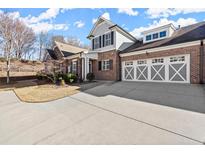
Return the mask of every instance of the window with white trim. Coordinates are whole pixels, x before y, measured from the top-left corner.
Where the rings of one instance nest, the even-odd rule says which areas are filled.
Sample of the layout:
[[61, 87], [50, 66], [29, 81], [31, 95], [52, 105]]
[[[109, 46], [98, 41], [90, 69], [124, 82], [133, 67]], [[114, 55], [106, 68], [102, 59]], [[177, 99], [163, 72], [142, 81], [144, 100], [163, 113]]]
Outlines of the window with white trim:
[[164, 59], [162, 58], [155, 58], [157, 59], [152, 59], [152, 63], [154, 64], [155, 63], [164, 63]]
[[95, 39], [94, 37], [94, 49], [98, 49], [100, 46], [100, 37], [96, 37]]
[[137, 63], [139, 65], [147, 64], [147, 61], [145, 60], [138, 60]]
[[166, 37], [166, 35], [167, 31], [163, 31], [161, 32], [160, 33], [160, 38], [165, 37]]
[[158, 37], [158, 33], [154, 33], [153, 35], [153, 39], [157, 39]]
[[107, 46], [111, 45], [111, 33], [107, 33], [106, 35], [105, 33], [105, 41], [104, 39], [105, 43], [104, 42], [105, 46]]
[[146, 41], [152, 40], [151, 39], [151, 35], [147, 35], [146, 37]]
[[125, 62], [125, 66], [129, 66], [133, 65], [133, 61], [127, 61], [129, 62]]
[[110, 60], [103, 60], [102, 63], [102, 70], [109, 70], [110, 68]]
[[185, 60], [185, 56], [177, 56], [173, 57], [170, 57], [170, 62], [184, 62]]
[[78, 62], [74, 61], [72, 63], [72, 72], [77, 72], [77, 63]]

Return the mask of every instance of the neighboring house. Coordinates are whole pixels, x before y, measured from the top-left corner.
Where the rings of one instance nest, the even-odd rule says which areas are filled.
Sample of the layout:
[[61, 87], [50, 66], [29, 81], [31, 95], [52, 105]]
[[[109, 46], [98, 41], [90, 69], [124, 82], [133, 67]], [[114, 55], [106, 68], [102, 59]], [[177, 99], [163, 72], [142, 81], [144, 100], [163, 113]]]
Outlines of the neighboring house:
[[[97, 80], [108, 80], [139, 81], [182, 83], [205, 83], [205, 51], [204, 47], [205, 39], [205, 22], [203, 22], [180, 28], [176, 28], [171, 24], [166, 25], [145, 31], [142, 33], [143, 39], [137, 39], [121, 27], [102, 17], [99, 17], [87, 38], [91, 41], [91, 50], [87, 51], [82, 49], [77, 51], [66, 50], [72, 53], [72, 55], [65, 56], [65, 59], [70, 59], [72, 62], [77, 60], [78, 75], [83, 79], [86, 79], [86, 74], [90, 72], [94, 73]], [[66, 62], [64, 60], [65, 68], [64, 72], [72, 72], [72, 63]], [[65, 49], [60, 49], [59, 44], [56, 49], [54, 47], [54, 54], [57, 49], [62, 51]], [[53, 59], [58, 59], [56, 53]], [[52, 53], [50, 55], [52, 58]]]
[[87, 51], [87, 49], [81, 48], [71, 45], [55, 41], [55, 45], [53, 49], [46, 49], [47, 53], [44, 59], [45, 63], [45, 70], [47, 73], [55, 71], [56, 72], [70, 73], [74, 73], [78, 75], [80, 78], [82, 70], [81, 65], [82, 67], [81, 60], [81, 56], [83, 52]]

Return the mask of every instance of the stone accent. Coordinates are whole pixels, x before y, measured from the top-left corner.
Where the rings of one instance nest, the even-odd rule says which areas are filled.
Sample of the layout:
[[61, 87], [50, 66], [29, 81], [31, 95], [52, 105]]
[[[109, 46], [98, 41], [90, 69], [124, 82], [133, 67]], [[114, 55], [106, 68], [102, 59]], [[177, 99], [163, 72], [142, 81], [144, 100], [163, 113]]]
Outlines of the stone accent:
[[[200, 46], [199, 45], [188, 47], [173, 49], [156, 52], [150, 53], [146, 53], [138, 55], [134, 55], [125, 57], [121, 57], [121, 61], [127, 61], [132, 60], [145, 59], [159, 57], [170, 56], [175, 55], [186, 54], [190, 54], [190, 77], [191, 83], [200, 83]], [[204, 76], [204, 80], [205, 82], [205, 78]]]

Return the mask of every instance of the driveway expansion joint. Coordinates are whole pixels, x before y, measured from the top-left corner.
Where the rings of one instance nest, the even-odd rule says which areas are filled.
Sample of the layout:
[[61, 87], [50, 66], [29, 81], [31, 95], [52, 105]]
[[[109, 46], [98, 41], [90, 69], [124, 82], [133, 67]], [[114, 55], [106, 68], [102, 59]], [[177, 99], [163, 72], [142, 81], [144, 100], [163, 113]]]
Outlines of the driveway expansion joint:
[[203, 142], [198, 140], [184, 135], [173, 131], [171, 130], [166, 129], [153, 124], [151, 124], [147, 122], [141, 120], [128, 116], [125, 115], [111, 110], [98, 106], [82, 100], [80, 99], [75, 98], [71, 96], [68, 98], [70, 98], [74, 100], [80, 101], [82, 103], [95, 107], [114, 114], [128, 119], [130, 120], [134, 120], [133, 121], [142, 123], [146, 125], [148, 125], [155, 128], [171, 133], [185, 138], [199, 143], [201, 144], [205, 144], [205, 142]]

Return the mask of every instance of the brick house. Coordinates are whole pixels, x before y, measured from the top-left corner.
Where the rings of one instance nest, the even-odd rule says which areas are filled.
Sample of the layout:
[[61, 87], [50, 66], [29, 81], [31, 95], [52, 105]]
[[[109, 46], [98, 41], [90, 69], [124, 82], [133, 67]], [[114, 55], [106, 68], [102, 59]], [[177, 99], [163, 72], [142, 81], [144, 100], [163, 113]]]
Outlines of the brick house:
[[[91, 50], [88, 51], [84, 50], [77, 52], [73, 55], [69, 55], [69, 57], [79, 54], [79, 56], [71, 60], [77, 59], [79, 70], [78, 74], [85, 80], [87, 72], [93, 72], [97, 80], [124, 80], [122, 81], [159, 82], [184, 83], [205, 83], [205, 51], [204, 47], [205, 35], [205, 22], [203, 22], [191, 25], [185, 27], [177, 28], [170, 24], [159, 27], [142, 32], [142, 39], [137, 39], [125, 30], [116, 24], [102, 17], [99, 17], [90, 32], [87, 38], [91, 41]], [[69, 62], [65, 63], [65, 68], [69, 69]]]
[[55, 41], [55, 45], [53, 49], [46, 49], [47, 52], [45, 58], [44, 57], [45, 70], [48, 74], [49, 73], [53, 71], [57, 72], [70, 73], [74, 73], [78, 75], [79, 76], [81, 76], [82, 69], [81, 65], [82, 67], [81, 61], [82, 63], [81, 57], [82, 53], [86, 52], [87, 50], [88, 49], [81, 48], [71, 45]]

